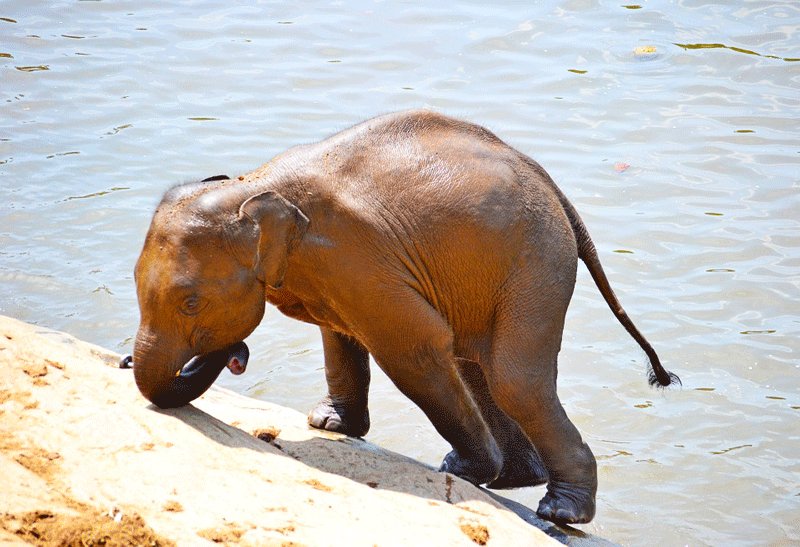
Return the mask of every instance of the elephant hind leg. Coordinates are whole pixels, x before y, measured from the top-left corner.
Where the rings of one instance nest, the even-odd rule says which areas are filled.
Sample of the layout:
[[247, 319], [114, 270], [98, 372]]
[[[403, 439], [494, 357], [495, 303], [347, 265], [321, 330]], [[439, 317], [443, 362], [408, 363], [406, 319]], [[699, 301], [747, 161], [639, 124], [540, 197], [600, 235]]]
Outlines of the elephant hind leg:
[[594, 517], [597, 482], [596, 461], [590, 449], [564, 411], [556, 393], [557, 357], [560, 346], [567, 300], [560, 311], [553, 299], [536, 305], [520, 306], [501, 317], [495, 329], [492, 351], [486, 370], [486, 378], [492, 395], [498, 406], [518, 424], [536, 448], [547, 470], [548, 478], [547, 494], [540, 502], [537, 512], [540, 517], [559, 523], [587, 523]]
[[539, 485], [547, 482], [548, 477], [546, 468], [535, 448], [518, 424], [499, 408], [492, 397], [484, 375], [478, 363], [470, 360], [457, 358], [459, 373], [480, 410], [503, 456], [503, 465], [500, 473], [496, 479], [486, 486], [490, 489], [505, 489]]
[[493, 481], [500, 471], [502, 460], [501, 453], [480, 412], [459, 376], [453, 350], [453, 333], [445, 319], [418, 294], [410, 291], [410, 295], [395, 295], [393, 308], [400, 311], [392, 325], [376, 321], [364, 326], [359, 337], [392, 382], [424, 412], [435, 428], [454, 449], [445, 457], [440, 470], [452, 473], [478, 485]]

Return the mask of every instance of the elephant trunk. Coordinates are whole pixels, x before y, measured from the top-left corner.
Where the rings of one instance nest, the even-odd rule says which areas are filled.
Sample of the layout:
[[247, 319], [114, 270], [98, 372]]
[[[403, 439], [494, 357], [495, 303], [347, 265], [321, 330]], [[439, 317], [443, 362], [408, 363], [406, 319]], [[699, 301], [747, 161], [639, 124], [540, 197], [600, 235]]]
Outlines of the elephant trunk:
[[201, 355], [194, 356], [190, 350], [169, 353], [163, 351], [140, 332], [134, 345], [133, 368], [136, 384], [142, 394], [155, 405], [161, 408], [173, 408], [186, 405], [204, 393], [216, 379], [226, 366], [243, 370], [249, 356], [249, 350], [243, 341], [219, 350]]

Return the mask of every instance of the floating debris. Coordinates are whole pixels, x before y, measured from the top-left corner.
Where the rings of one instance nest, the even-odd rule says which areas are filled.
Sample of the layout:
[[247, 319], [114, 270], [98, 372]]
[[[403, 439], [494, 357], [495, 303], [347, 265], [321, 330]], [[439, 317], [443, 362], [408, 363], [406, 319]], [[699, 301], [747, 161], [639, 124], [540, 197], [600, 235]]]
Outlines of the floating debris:
[[634, 48], [633, 52], [635, 57], [642, 59], [649, 59], [653, 58], [657, 56], [657, 47], [650, 45], [640, 46]]

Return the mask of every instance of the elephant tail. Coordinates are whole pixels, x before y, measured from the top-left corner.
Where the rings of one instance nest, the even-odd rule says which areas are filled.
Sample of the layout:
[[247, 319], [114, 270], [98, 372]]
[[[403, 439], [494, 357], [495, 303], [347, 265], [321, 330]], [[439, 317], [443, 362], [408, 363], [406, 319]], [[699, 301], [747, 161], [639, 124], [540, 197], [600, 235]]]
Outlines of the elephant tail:
[[565, 212], [569, 219], [577, 242], [578, 256], [585, 264], [604, 299], [615, 316], [626, 330], [645, 352], [650, 362], [650, 367], [648, 379], [650, 385], [666, 387], [674, 383], [681, 384], [679, 377], [675, 374], [665, 369], [652, 346], [639, 331], [623, 308], [613, 290], [601, 264], [596, 248], [583, 221], [574, 207], [560, 190], [554, 184]]

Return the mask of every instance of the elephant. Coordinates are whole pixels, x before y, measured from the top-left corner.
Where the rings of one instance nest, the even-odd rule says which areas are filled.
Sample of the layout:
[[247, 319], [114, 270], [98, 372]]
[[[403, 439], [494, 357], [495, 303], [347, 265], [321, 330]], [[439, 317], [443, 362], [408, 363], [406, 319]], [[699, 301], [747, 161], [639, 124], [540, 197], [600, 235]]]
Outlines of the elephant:
[[422, 109], [372, 118], [317, 143], [295, 146], [250, 173], [233, 178], [218, 176], [169, 188], [156, 209], [134, 272], [141, 317], [133, 348], [133, 371], [139, 391], [157, 407], [181, 407], [202, 394], [226, 366], [236, 373], [244, 372], [249, 357], [243, 340], [257, 328], [268, 301], [289, 317], [320, 326], [328, 393], [309, 414], [309, 425], [354, 436], [368, 433], [369, 355], [403, 394], [414, 402], [453, 449], [444, 458], [440, 469], [489, 488], [511, 488], [548, 483], [537, 511], [542, 518], [559, 523], [586, 523], [594, 517], [597, 482], [596, 459], [563, 409], [556, 390], [557, 364], [567, 308], [574, 290], [578, 259], [582, 259], [613, 314], [648, 356], [650, 385], [667, 386], [681, 380], [662, 366], [656, 352], [624, 311], [603, 270], [595, 247], [577, 211], [541, 166], [481, 126]]

